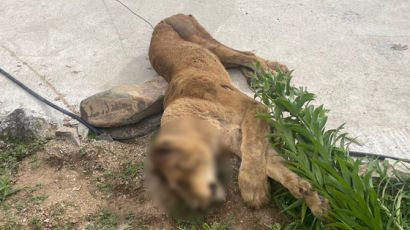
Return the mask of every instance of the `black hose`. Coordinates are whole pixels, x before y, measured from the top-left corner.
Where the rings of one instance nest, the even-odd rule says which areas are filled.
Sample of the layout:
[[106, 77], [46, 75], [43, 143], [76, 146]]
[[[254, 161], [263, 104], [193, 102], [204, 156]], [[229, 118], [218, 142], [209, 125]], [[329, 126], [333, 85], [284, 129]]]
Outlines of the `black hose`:
[[401, 158], [390, 156], [381, 155], [372, 153], [368, 153], [353, 151], [349, 151], [349, 155], [355, 157], [372, 157], [376, 158], [380, 160], [383, 160], [387, 158], [394, 160], [401, 161], [408, 163], [410, 163], [410, 160], [408, 159]]

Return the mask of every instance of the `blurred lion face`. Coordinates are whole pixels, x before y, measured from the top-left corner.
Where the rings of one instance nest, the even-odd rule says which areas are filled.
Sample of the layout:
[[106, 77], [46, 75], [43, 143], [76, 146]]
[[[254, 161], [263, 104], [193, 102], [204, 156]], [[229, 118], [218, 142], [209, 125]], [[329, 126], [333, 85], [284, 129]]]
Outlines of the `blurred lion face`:
[[203, 209], [207, 207], [212, 203], [218, 201], [222, 201], [226, 198], [221, 185], [217, 180], [215, 162], [215, 158], [210, 148], [205, 143], [185, 137], [175, 136], [161, 136], [156, 142], [151, 153], [151, 160], [154, 175], [160, 178], [161, 183], [180, 198], [185, 201], [187, 205], [193, 209]]

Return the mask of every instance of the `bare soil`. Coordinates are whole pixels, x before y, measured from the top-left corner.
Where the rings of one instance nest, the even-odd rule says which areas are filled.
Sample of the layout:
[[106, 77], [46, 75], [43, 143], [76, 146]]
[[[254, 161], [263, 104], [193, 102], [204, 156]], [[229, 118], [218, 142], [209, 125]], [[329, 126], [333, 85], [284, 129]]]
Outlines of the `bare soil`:
[[114, 142], [90, 140], [84, 140], [80, 147], [67, 140], [52, 139], [43, 148], [22, 161], [17, 172], [12, 179], [12, 188], [23, 188], [20, 192], [7, 198], [0, 208], [0, 229], [191, 229], [192, 225], [202, 230], [202, 224], [206, 223], [210, 226], [214, 225], [215, 229], [268, 229], [265, 224], [279, 223], [283, 226], [287, 224], [287, 219], [272, 205], [256, 210], [247, 207], [241, 199], [236, 179], [239, 160], [232, 156], [230, 159], [233, 171], [232, 178], [226, 183], [227, 201], [213, 208], [203, 215], [188, 219], [183, 219], [169, 216], [153, 200], [147, 188], [147, 182], [144, 176], [144, 165], [152, 134], [129, 142]]

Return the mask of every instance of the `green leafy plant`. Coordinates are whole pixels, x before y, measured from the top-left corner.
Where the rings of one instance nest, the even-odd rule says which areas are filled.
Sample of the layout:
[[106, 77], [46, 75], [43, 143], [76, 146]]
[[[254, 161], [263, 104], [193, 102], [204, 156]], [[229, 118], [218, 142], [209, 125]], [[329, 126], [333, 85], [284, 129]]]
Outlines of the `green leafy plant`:
[[4, 175], [0, 177], [0, 202], [2, 202], [9, 196], [21, 190], [19, 189], [13, 189], [10, 184], [10, 179], [9, 175]]
[[276, 224], [271, 225], [273, 224], [265, 224], [265, 227], [270, 230], [279, 230], [281, 229], [281, 225], [278, 223], [274, 223]]
[[[291, 72], [284, 73], [278, 70], [277, 74], [269, 72], [262, 73], [261, 65], [256, 65], [257, 73], [250, 84], [255, 94], [255, 99], [259, 100], [268, 107], [269, 113], [261, 113], [256, 116], [267, 120], [272, 128], [272, 133], [268, 136], [271, 140], [275, 149], [280, 153], [287, 162], [290, 169], [309, 182], [321, 195], [329, 200], [330, 209], [325, 222], [314, 217], [307, 208], [306, 204], [299, 200], [292, 198], [288, 191], [282, 190], [276, 193], [274, 199], [280, 203], [284, 209], [283, 211], [293, 216], [294, 220], [286, 229], [323, 229], [327, 228], [371, 230], [394, 229], [406, 229], [410, 228], [409, 213], [410, 204], [409, 183], [409, 178], [404, 178], [396, 172], [392, 166], [386, 161], [382, 163], [372, 159], [354, 159], [349, 156], [349, 144], [346, 140], [346, 133], [341, 133], [343, 125], [335, 129], [326, 130], [327, 115], [328, 111], [323, 105], [317, 106], [311, 104], [316, 96], [303, 88], [297, 88], [291, 85]], [[387, 173], [387, 169], [392, 169], [396, 176], [391, 178]], [[367, 169], [361, 173], [360, 168], [367, 164]]]

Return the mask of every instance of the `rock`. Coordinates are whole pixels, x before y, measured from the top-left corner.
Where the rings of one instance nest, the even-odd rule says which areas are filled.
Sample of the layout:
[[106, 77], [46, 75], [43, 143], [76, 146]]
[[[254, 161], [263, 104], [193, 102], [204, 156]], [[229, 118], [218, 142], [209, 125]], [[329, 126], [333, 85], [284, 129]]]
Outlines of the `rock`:
[[133, 136], [137, 134], [146, 133], [146, 134], [158, 128], [160, 124], [161, 120], [162, 114], [156, 114], [142, 120], [135, 124], [128, 125], [119, 127], [108, 128], [104, 128], [103, 130], [104, 132], [109, 134], [114, 137], [128, 137]]
[[163, 97], [168, 84], [162, 77], [158, 77], [155, 79], [142, 84], [124, 85], [118, 86], [106, 91], [94, 95], [83, 100], [80, 105], [81, 117], [90, 124], [99, 127], [116, 127], [136, 123], [143, 119], [152, 115], [160, 113], [163, 109]]
[[81, 123], [79, 123], [77, 127], [77, 131], [79, 135], [82, 139], [86, 139], [88, 137], [90, 129], [86, 127], [86, 126]]
[[11, 137], [21, 139], [25, 139], [33, 137], [39, 137], [45, 134], [51, 127], [50, 123], [46, 121], [46, 119], [33, 111], [21, 108], [16, 109], [0, 121], [0, 139], [5, 134]]
[[392, 50], [403, 51], [408, 49], [408, 46], [406, 45], [399, 44], [395, 44], [390, 48], [394, 49]]
[[117, 229], [120, 230], [125, 230], [130, 229], [133, 227], [128, 224], [123, 224]]
[[102, 134], [96, 137], [96, 140], [100, 140], [98, 141], [102, 140], [109, 141], [113, 141], [113, 139], [109, 134], [103, 133], [105, 134]]
[[65, 117], [63, 120], [63, 126], [70, 127], [77, 127], [79, 123], [78, 121], [70, 117]]
[[77, 146], [80, 146], [80, 142], [76, 128], [68, 127], [63, 127], [65, 126], [58, 128], [55, 133], [56, 137], [56, 138], [70, 141]]

